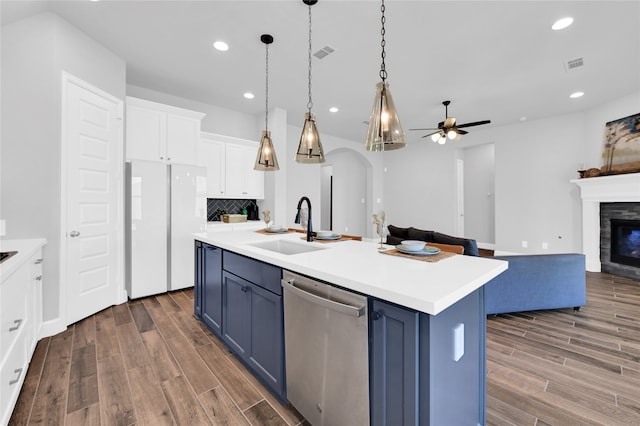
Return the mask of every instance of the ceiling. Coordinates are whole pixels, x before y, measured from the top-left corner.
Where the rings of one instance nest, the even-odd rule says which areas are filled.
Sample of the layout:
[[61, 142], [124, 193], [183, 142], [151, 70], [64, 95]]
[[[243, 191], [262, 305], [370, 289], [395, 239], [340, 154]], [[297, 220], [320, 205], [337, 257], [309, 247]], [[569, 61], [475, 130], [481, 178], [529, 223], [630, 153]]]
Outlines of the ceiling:
[[[409, 127], [433, 127], [445, 118], [442, 100], [452, 100], [448, 115], [457, 117], [459, 123], [489, 119], [494, 126], [576, 112], [640, 91], [640, 1], [412, 1], [386, 0], [386, 68], [391, 89], [407, 139], [417, 143], [425, 132], [408, 131]], [[301, 127], [307, 106], [308, 7], [301, 0], [259, 1], [24, 1], [0, 1], [0, 12], [3, 25], [42, 11], [55, 12], [127, 61], [127, 83], [259, 116], [265, 109], [265, 50], [259, 35], [269, 33], [276, 39], [269, 49], [270, 76], [269, 105], [287, 110], [289, 123]], [[381, 63], [380, 2], [367, 0], [351, 1], [320, 0], [312, 9], [313, 52], [330, 45], [336, 51], [323, 59], [313, 59], [313, 109], [321, 132], [363, 143]], [[551, 31], [552, 22], [567, 15], [574, 18], [573, 26], [561, 31]], [[565, 62], [582, 57], [585, 66], [567, 72]], [[231, 45], [228, 52], [214, 51], [212, 43], [220, 39]], [[582, 98], [570, 99], [569, 95], [576, 91], [586, 92]], [[242, 96], [248, 90], [257, 95], [250, 101]], [[333, 105], [341, 109], [336, 114], [328, 111]]]

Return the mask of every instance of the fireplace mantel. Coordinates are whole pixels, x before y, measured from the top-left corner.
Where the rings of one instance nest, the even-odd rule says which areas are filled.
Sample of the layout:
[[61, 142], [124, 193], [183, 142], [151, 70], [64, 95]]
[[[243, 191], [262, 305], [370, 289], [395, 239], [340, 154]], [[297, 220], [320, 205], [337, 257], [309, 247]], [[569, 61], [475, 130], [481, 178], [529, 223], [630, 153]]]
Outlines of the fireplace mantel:
[[571, 182], [577, 184], [580, 188], [582, 203], [582, 236], [583, 252], [586, 257], [586, 270], [594, 272], [601, 272], [600, 251], [600, 202], [640, 202], [640, 173], [633, 173], [571, 180]]

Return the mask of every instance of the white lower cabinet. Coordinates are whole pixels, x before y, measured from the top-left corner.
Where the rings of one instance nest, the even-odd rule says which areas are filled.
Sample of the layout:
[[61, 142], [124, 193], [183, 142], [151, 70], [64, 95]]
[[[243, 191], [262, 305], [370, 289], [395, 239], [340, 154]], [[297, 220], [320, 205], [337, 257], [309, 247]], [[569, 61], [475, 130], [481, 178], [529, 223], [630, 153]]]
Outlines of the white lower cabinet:
[[0, 351], [0, 424], [7, 424], [16, 402], [28, 368], [30, 360], [38, 340], [40, 327], [42, 322], [42, 253], [41, 248], [13, 273], [0, 284], [0, 320], [1, 324]]
[[209, 198], [242, 199], [264, 199], [264, 172], [253, 170], [259, 144], [256, 142], [209, 133], [202, 132], [198, 147], [198, 164], [207, 167], [208, 175], [207, 185]]

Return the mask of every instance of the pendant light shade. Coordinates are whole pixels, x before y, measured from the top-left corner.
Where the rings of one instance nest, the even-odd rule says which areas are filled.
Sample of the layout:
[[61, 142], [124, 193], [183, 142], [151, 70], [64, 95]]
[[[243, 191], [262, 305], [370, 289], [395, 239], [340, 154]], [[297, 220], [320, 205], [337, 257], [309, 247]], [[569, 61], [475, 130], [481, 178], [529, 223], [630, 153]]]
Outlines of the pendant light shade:
[[254, 170], [261, 171], [275, 171], [279, 170], [279, 166], [271, 138], [270, 131], [264, 130], [262, 133], [260, 144], [254, 168]]
[[312, 69], [312, 48], [311, 25], [312, 21], [311, 6], [317, 3], [317, 0], [302, 0], [308, 7], [309, 24], [308, 53], [308, 102], [307, 106], [308, 110], [305, 114], [305, 119], [298, 147], [295, 157], [295, 162], [306, 164], [321, 163], [325, 163], [325, 158], [316, 124], [315, 117], [312, 111], [313, 102], [312, 101], [311, 83]]
[[269, 75], [268, 70], [268, 47], [273, 41], [273, 37], [268, 34], [263, 34], [260, 39], [265, 45], [265, 58], [266, 70], [265, 74], [266, 78], [265, 91], [265, 129], [262, 133], [259, 148], [254, 166], [254, 170], [259, 171], [275, 171], [279, 170], [279, 166], [271, 138], [270, 131], [268, 131], [268, 101], [269, 97], [268, 78]]
[[398, 149], [406, 145], [405, 138], [391, 94], [389, 90], [389, 84], [386, 82], [378, 82], [376, 86], [376, 95], [369, 123], [365, 147], [366, 150], [375, 152]]
[[316, 126], [315, 117], [312, 113], [308, 112], [305, 115], [305, 120], [295, 159], [297, 163], [304, 163], [308, 164], [313, 163], [324, 163], [325, 159], [323, 149], [320, 141], [320, 137]]
[[386, 81], [387, 76], [385, 60], [386, 55], [385, 48], [386, 43], [385, 38], [385, 9], [384, 0], [381, 1], [381, 11], [382, 15], [381, 20], [381, 31], [382, 39], [381, 44], [382, 52], [381, 56], [382, 60], [379, 75], [382, 81], [376, 84], [376, 94], [369, 122], [369, 126], [365, 143], [365, 150], [377, 152], [397, 149], [406, 146], [405, 136], [389, 89], [389, 85]]

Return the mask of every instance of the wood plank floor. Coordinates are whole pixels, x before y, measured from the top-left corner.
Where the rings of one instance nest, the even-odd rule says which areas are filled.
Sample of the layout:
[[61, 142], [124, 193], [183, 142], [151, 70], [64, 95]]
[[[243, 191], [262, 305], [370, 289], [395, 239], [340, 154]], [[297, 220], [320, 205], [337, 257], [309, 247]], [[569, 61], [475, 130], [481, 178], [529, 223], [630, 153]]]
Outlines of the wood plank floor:
[[[227, 348], [193, 317], [193, 292], [189, 290], [160, 295], [112, 307], [71, 326], [65, 332], [39, 341], [10, 423], [14, 425], [40, 424], [61, 425], [294, 425], [306, 423], [298, 413], [274, 399], [229, 352]], [[640, 283], [606, 274], [587, 273], [588, 304], [577, 313], [570, 310], [539, 311], [489, 317], [487, 323], [487, 425], [640, 425]]]
[[587, 273], [587, 305], [578, 312], [568, 309], [490, 316], [487, 323], [487, 425], [640, 425], [640, 282], [601, 273]]

